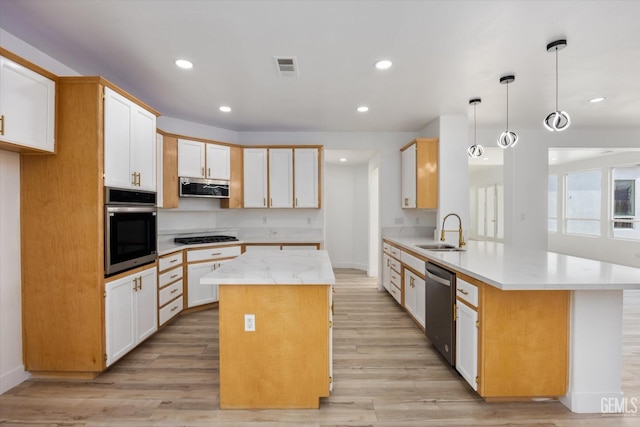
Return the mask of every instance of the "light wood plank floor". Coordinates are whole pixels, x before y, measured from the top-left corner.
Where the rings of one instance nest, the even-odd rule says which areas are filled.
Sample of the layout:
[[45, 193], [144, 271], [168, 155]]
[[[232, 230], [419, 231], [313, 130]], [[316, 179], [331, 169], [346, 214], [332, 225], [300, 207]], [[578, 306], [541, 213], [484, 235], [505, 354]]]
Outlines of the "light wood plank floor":
[[[217, 309], [182, 316], [148, 340], [94, 381], [28, 381], [0, 396], [0, 426], [161, 426], [241, 426], [266, 427], [287, 425], [304, 426], [596, 426], [640, 426], [640, 415], [573, 414], [558, 402], [484, 403], [452, 369], [447, 367], [414, 323], [386, 292], [377, 291], [374, 280], [355, 270], [336, 270], [334, 349], [334, 391], [331, 398], [323, 399], [320, 410], [218, 410], [218, 380]], [[640, 293], [636, 292], [625, 296], [624, 335], [624, 387], [627, 397], [640, 397]]]

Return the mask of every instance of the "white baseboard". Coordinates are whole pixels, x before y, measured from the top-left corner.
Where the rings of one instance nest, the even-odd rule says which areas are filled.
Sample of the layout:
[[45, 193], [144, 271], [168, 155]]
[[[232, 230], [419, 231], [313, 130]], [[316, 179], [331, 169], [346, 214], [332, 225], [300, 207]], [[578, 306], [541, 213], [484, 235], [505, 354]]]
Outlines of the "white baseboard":
[[360, 270], [366, 272], [368, 271], [368, 265], [366, 264], [347, 262], [332, 262], [332, 267], [335, 268], [355, 269]]
[[7, 372], [0, 375], [0, 394], [2, 394], [14, 387], [27, 380], [30, 376], [30, 374], [24, 370], [24, 366], [21, 365]]

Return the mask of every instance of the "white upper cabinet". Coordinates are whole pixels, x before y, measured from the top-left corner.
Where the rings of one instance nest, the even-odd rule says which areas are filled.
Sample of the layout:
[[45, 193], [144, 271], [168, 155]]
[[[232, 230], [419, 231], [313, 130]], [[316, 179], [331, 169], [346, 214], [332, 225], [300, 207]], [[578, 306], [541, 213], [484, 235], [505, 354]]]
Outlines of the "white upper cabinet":
[[207, 179], [230, 180], [230, 147], [226, 146], [206, 143], [206, 175]]
[[48, 78], [6, 58], [0, 56], [0, 141], [6, 142], [27, 148], [49, 152], [54, 152], [55, 101], [55, 82]]
[[205, 144], [197, 141], [182, 139], [178, 139], [178, 176], [182, 177], [199, 178], [205, 178]]
[[109, 88], [105, 88], [104, 123], [104, 142], [105, 186], [156, 191], [156, 116], [118, 93]]
[[220, 180], [230, 180], [230, 147], [226, 146], [185, 139], [178, 139], [178, 176], [182, 177], [215, 179]]
[[294, 207], [299, 208], [319, 208], [319, 184], [318, 180], [319, 174], [319, 164], [318, 160], [319, 150], [316, 148], [302, 149], [296, 148], [294, 151], [294, 162], [295, 168], [294, 176], [295, 190]]
[[416, 208], [416, 202], [417, 198], [416, 189], [416, 145], [414, 144], [402, 151], [402, 208]]
[[244, 208], [267, 208], [267, 149], [260, 148], [256, 149], [245, 148], [243, 151], [243, 158], [244, 170], [243, 174]]
[[293, 208], [293, 149], [287, 149], [269, 149], [269, 207], [274, 208]]

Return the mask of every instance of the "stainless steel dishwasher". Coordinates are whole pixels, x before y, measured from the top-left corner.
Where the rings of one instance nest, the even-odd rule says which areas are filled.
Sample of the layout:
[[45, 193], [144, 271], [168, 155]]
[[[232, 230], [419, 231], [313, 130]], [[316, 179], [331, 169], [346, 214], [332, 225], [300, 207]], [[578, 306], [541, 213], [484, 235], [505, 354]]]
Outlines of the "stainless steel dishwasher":
[[441, 353], [452, 367], [455, 363], [455, 323], [453, 313], [453, 307], [455, 299], [455, 282], [456, 278], [455, 274], [433, 263], [427, 262], [425, 268], [425, 278], [426, 294], [425, 298], [426, 316], [426, 336], [432, 343], [437, 350]]

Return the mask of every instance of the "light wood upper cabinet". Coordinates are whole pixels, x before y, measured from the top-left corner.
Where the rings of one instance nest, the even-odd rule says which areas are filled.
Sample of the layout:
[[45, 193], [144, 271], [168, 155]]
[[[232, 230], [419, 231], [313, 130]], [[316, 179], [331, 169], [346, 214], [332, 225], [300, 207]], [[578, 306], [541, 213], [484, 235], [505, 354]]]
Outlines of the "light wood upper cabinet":
[[243, 151], [243, 163], [244, 167], [243, 180], [244, 203], [243, 207], [248, 208], [264, 208], [268, 207], [267, 202], [268, 193], [267, 186], [267, 172], [268, 168], [267, 159], [267, 148], [245, 148]]
[[269, 208], [293, 208], [293, 149], [287, 148], [282, 149], [269, 149]]
[[230, 147], [227, 146], [180, 138], [178, 141], [178, 177], [201, 178], [225, 180], [230, 180]]
[[315, 148], [294, 148], [294, 174], [295, 192], [294, 207], [299, 208], [320, 208], [319, 185], [319, 149]]
[[112, 187], [156, 191], [156, 116], [110, 88], [105, 87], [104, 96], [104, 140], [105, 186]]
[[402, 208], [412, 208], [433, 209], [437, 208], [438, 202], [438, 139], [432, 138], [417, 138], [401, 149], [402, 156], [402, 171], [401, 204]]
[[5, 57], [0, 56], [0, 147], [19, 152], [54, 152], [55, 146], [54, 140], [55, 118], [55, 82], [49, 78]]

